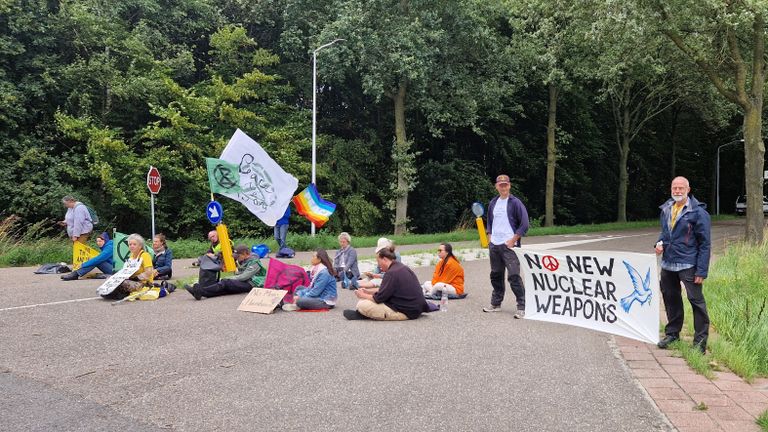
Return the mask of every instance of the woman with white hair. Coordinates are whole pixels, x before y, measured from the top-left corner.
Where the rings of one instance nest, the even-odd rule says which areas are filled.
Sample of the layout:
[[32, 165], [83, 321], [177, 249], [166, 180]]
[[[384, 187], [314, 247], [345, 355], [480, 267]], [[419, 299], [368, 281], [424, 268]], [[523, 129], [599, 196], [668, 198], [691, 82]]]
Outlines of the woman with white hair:
[[333, 264], [337, 274], [341, 282], [343, 289], [358, 289], [358, 280], [360, 276], [360, 272], [358, 267], [357, 252], [351, 245], [351, 236], [346, 232], [342, 232], [338, 237], [340, 248], [335, 255]]
[[129, 278], [124, 281], [113, 291], [109, 294], [102, 296], [105, 298], [118, 300], [126, 297], [132, 293], [141, 290], [146, 287], [152, 287], [154, 276], [154, 270], [152, 262], [152, 258], [149, 253], [145, 251], [145, 240], [141, 235], [133, 233], [127, 237], [128, 246], [130, 253], [129, 258], [125, 261], [139, 262], [139, 267]]
[[80, 202], [73, 196], [68, 195], [62, 198], [62, 202], [67, 209], [64, 220], [59, 222], [59, 225], [66, 227], [68, 238], [86, 245], [86, 243], [93, 229], [93, 221], [86, 205]]

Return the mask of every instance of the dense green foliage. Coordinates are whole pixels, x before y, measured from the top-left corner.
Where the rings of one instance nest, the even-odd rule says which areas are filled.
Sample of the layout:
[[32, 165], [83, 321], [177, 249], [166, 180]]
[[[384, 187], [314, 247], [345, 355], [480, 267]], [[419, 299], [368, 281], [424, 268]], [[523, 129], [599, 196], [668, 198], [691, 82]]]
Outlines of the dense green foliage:
[[[160, 168], [164, 185], [156, 201], [156, 226], [170, 238], [203, 237], [209, 227], [203, 212], [209, 195], [203, 158], [218, 156], [236, 127], [251, 135], [303, 188], [310, 180], [312, 50], [336, 38], [347, 39], [318, 53], [318, 188], [325, 198], [338, 204], [337, 212], [321, 231], [332, 238], [343, 229], [359, 236], [391, 231], [395, 216], [395, 199], [407, 193], [408, 230], [417, 233], [442, 232], [473, 225], [470, 204], [493, 197], [492, 179], [503, 171], [513, 178], [513, 192], [524, 200], [534, 221], [542, 221], [545, 211], [548, 87], [558, 84], [555, 163], [554, 224], [597, 223], [621, 219], [620, 173], [626, 172], [626, 219], [635, 220], [655, 217], [673, 174], [687, 175], [697, 197], [713, 206], [716, 148], [740, 136], [741, 114], [717, 98], [707, 80], [655, 28], [641, 19], [620, 21], [625, 29], [619, 34], [608, 10], [604, 22], [595, 24], [590, 2], [461, 0], [456, 2], [403, 0], [396, 9], [382, 0], [222, 0], [0, 0], [0, 160], [2, 204], [0, 216], [19, 215], [21, 224], [39, 224], [49, 236], [62, 215], [61, 196], [71, 193], [96, 208], [103, 222], [98, 228], [149, 234], [149, 195], [144, 183], [149, 165]], [[743, 153], [732, 145], [721, 152], [721, 211], [731, 212], [736, 195], [744, 193]], [[634, 120], [630, 150], [624, 150], [616, 112], [621, 96], [650, 100], [663, 93], [665, 106], [636, 105], [654, 115]], [[235, 237], [267, 238], [271, 231], [237, 203], [225, 200], [226, 220]], [[395, 92], [407, 87], [404, 109], [407, 141], [395, 146]], [[308, 232], [308, 222], [293, 215], [292, 232]], [[404, 166], [408, 175], [405, 189], [396, 186]]]

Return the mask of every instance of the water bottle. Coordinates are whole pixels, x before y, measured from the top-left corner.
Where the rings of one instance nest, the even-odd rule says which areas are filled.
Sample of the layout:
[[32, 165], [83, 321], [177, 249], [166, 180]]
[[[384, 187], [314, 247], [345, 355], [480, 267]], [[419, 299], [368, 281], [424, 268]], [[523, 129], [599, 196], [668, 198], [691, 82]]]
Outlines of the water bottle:
[[447, 303], [448, 305], [448, 296], [446, 292], [442, 290], [442, 293], [440, 301], [440, 311], [443, 312], [447, 312], [448, 310]]

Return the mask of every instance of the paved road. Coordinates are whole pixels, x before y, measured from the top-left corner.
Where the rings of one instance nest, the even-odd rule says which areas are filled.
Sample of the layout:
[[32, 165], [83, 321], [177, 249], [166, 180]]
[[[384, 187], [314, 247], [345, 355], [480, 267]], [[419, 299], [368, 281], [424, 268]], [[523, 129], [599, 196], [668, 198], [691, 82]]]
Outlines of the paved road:
[[[587, 330], [536, 321], [514, 320], [510, 291], [502, 313], [486, 314], [480, 311], [490, 298], [488, 259], [465, 263], [468, 299], [451, 302], [449, 312], [429, 314], [413, 322], [389, 323], [344, 320], [340, 310], [354, 307], [355, 297], [350, 291], [341, 291], [338, 308], [328, 313], [276, 313], [268, 316], [235, 311], [243, 296], [230, 296], [196, 301], [182, 290], [162, 300], [113, 306], [101, 300], [91, 300], [100, 281], [61, 282], [57, 276], [32, 275], [32, 268], [1, 269], [0, 279], [0, 431], [105, 430], [251, 431], [256, 430], [370, 430], [374, 428], [427, 431], [519, 430], [524, 431], [651, 431], [672, 429], [628, 371], [618, 354], [611, 336]], [[527, 244], [560, 243], [570, 249], [649, 251], [657, 232], [651, 229], [619, 233], [529, 238]], [[715, 225], [716, 249], [744, 231], [739, 221]], [[429, 279], [432, 268], [417, 268], [420, 279]], [[432, 249], [435, 245], [405, 246], [400, 249]], [[194, 273], [194, 269], [179, 269], [179, 275]], [[360, 249], [360, 255], [372, 255], [372, 250]]]

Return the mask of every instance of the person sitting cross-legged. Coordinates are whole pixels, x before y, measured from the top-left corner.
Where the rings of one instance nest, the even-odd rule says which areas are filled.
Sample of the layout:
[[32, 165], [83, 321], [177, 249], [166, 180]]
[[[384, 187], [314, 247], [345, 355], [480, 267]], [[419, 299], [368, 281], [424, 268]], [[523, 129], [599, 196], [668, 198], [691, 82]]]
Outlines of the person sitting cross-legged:
[[386, 274], [379, 288], [360, 288], [355, 291], [356, 296], [360, 299], [355, 310], [344, 310], [343, 315], [349, 320], [369, 318], [375, 320], [394, 321], [401, 321], [418, 318], [422, 313], [429, 310], [417, 277], [411, 269], [395, 260], [395, 255], [391, 248], [383, 248], [377, 254], [377, 263]]
[[84, 276], [97, 267], [104, 275], [109, 275], [113, 274], [114, 265], [113, 256], [113, 243], [108, 233], [103, 231], [96, 240], [96, 242], [101, 251], [97, 256], [83, 263], [80, 269], [62, 276], [61, 279], [65, 281], [77, 280], [79, 278]]
[[154, 236], [152, 246], [155, 253], [153, 260], [153, 265], [155, 272], [155, 280], [168, 280], [172, 278], [172, 265], [173, 257], [172, 250], [168, 248], [165, 235], [161, 233]]
[[439, 292], [445, 293], [447, 295], [461, 296], [464, 292], [464, 270], [457, 258], [453, 255], [451, 243], [441, 243], [438, 248], [438, 255], [440, 260], [437, 264], [431, 281], [426, 281], [422, 285], [425, 295], [434, 295]]
[[334, 269], [330, 258], [324, 249], [320, 248], [316, 250], [311, 259], [312, 266], [312, 275], [311, 282], [309, 287], [299, 286], [295, 293], [296, 297], [295, 304], [299, 309], [310, 310], [316, 310], [331, 309], [335, 307], [337, 296], [337, 289]]
[[237, 262], [238, 269], [235, 275], [229, 278], [223, 279], [212, 285], [204, 286], [197, 284], [185, 286], [186, 290], [197, 300], [201, 300], [202, 297], [212, 297], [224, 295], [246, 293], [250, 292], [253, 287], [263, 287], [266, 275], [266, 270], [262, 265], [258, 256], [251, 254], [251, 248], [245, 245], [238, 245], [235, 249], [233, 255]]

